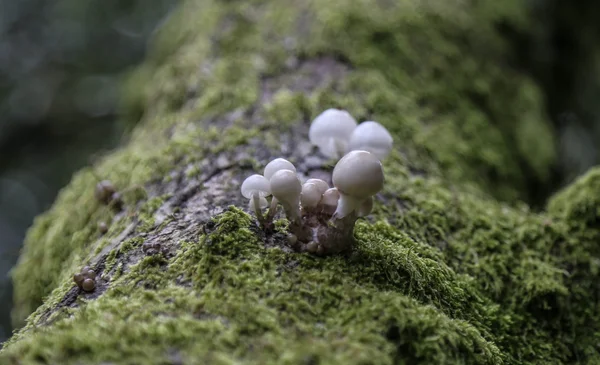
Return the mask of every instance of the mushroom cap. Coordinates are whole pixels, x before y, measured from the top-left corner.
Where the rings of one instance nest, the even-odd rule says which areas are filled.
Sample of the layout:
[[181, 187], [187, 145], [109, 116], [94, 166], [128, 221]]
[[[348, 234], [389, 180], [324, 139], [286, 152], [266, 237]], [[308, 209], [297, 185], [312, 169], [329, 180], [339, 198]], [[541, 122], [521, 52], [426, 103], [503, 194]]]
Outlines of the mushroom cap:
[[292, 163], [285, 159], [281, 158], [276, 158], [270, 162], [265, 166], [264, 173], [264, 177], [268, 180], [270, 180], [274, 173], [280, 170], [290, 170], [296, 173], [296, 168]]
[[244, 197], [248, 199], [251, 199], [254, 193], [258, 193], [260, 197], [267, 196], [271, 194], [269, 181], [263, 176], [258, 174], [254, 174], [245, 179], [241, 187], [241, 192]]
[[336, 165], [333, 171], [332, 178], [333, 183], [340, 193], [360, 199], [365, 199], [377, 193], [383, 188], [384, 178], [383, 169], [381, 163], [376, 156], [366, 151], [359, 150], [352, 151], [345, 155]]
[[274, 173], [270, 180], [270, 190], [274, 197], [283, 202], [294, 203], [298, 202], [299, 200], [302, 189], [302, 185], [298, 177], [294, 171], [283, 169], [285, 170], [280, 170]]
[[330, 187], [329, 187], [328, 183], [321, 179], [311, 178], [312, 179], [308, 179], [305, 183], [306, 184], [312, 183], [313, 184], [318, 188], [321, 194], [325, 193]]
[[316, 184], [306, 182], [308, 183], [303, 184], [300, 198], [301, 204], [304, 208], [312, 208], [316, 207], [320, 200], [321, 200], [322, 194]]
[[94, 280], [89, 278], [88, 278], [84, 280], [83, 281], [81, 285], [81, 286], [84, 291], [89, 292], [93, 291], [96, 285]]
[[331, 207], [336, 207], [338, 203], [340, 196], [339, 192], [337, 188], [330, 188], [323, 193], [322, 199], [320, 203], [323, 205]]
[[372, 153], [381, 160], [385, 158], [392, 149], [393, 139], [391, 135], [385, 127], [374, 121], [365, 121], [357, 126], [352, 133], [348, 145], [348, 150], [364, 150]]
[[321, 152], [328, 157], [338, 157], [338, 150], [345, 151], [353, 131], [357, 125], [356, 120], [345, 110], [331, 108], [326, 110], [317, 116], [312, 122], [309, 131], [309, 139], [312, 144], [318, 146]]

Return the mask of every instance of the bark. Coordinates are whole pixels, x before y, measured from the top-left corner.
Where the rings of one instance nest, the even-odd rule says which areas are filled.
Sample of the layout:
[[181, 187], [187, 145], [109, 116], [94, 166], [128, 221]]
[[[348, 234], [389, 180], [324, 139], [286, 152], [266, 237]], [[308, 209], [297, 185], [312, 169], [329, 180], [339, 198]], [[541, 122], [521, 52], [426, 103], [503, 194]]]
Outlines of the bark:
[[[405, 364], [459, 363], [488, 364], [591, 363], [600, 359], [597, 337], [600, 260], [598, 214], [600, 171], [594, 170], [554, 197], [543, 212], [532, 212], [525, 203], [534, 185], [544, 186], [556, 159], [553, 132], [537, 87], [523, 74], [508, 66], [514, 57], [495, 25], [528, 29], [522, 2], [431, 2], [351, 1], [328, 2], [294, 1], [213, 2], [185, 1], [157, 34], [146, 62], [133, 72], [123, 95], [125, 118], [138, 121], [125, 145], [76, 175], [48, 212], [38, 218], [28, 235], [22, 257], [13, 274], [15, 285], [14, 322], [22, 327], [0, 352], [2, 362], [18, 364], [162, 364], [281, 363]], [[301, 176], [329, 179], [333, 165], [308, 143], [307, 133], [311, 119], [327, 107], [345, 107], [359, 120], [378, 120], [394, 134], [395, 149], [384, 164], [387, 185], [376, 198], [374, 213], [355, 227], [356, 244], [351, 254], [322, 257], [292, 251], [286, 236], [286, 221], [279, 218], [272, 233], [259, 228], [238, 188], [245, 177], [258, 172], [275, 156], [292, 160]], [[107, 205], [95, 198], [94, 189], [99, 180], [110, 180], [122, 198]], [[92, 291], [80, 289], [86, 276], [95, 279]]]

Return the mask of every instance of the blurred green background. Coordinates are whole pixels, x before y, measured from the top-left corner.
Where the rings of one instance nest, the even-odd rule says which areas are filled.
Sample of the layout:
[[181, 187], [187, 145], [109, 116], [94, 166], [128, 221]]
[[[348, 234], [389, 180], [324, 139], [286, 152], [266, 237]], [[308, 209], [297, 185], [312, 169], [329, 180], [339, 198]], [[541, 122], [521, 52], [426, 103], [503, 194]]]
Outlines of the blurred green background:
[[96, 154], [116, 146], [123, 137], [124, 127], [117, 122], [116, 110], [120, 80], [126, 71], [143, 60], [148, 39], [176, 4], [175, 0], [0, 0], [0, 343], [10, 335], [11, 286], [8, 273], [17, 258], [26, 230], [36, 215], [48, 209], [59, 189], [66, 184], [75, 170], [91, 162]]
[[[124, 74], [143, 59], [148, 40], [176, 4], [176, 0], [0, 0], [0, 342], [10, 335], [11, 286], [8, 273], [16, 261], [23, 238], [34, 217], [50, 206], [58, 190], [67, 183], [75, 170], [93, 161], [95, 155], [113, 148], [126, 138], [118, 116], [119, 84]], [[596, 18], [600, 11], [600, 1], [523, 0], [529, 4], [531, 24], [525, 29], [517, 29], [509, 22], [496, 24], [498, 31], [505, 35], [510, 45], [509, 66], [530, 75], [543, 89], [560, 156], [554, 167], [552, 179], [545, 186], [531, 186], [528, 203], [540, 209], [548, 195], [599, 161], [600, 113], [600, 25]]]

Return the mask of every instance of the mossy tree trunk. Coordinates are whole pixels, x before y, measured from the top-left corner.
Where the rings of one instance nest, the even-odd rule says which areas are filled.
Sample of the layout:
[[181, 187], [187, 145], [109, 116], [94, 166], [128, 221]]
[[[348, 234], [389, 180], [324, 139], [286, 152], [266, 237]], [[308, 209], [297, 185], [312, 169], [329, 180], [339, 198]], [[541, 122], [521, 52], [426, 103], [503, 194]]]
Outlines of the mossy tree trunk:
[[[600, 171], [595, 170], [550, 200], [547, 210], [533, 213], [525, 204], [534, 185], [544, 185], [556, 160], [553, 134], [536, 84], [510, 67], [510, 48], [496, 30], [498, 23], [526, 31], [529, 25], [521, 2], [373, 1], [202, 1], [184, 1], [157, 35], [146, 62], [134, 72], [123, 96], [125, 116], [139, 121], [126, 145], [77, 175], [61, 193], [52, 209], [38, 218], [29, 233], [20, 262], [15, 269], [15, 323], [23, 326], [0, 352], [0, 363], [87, 364], [196, 364], [265, 363], [422, 364], [447, 363], [489, 364], [592, 363], [600, 361], [598, 336], [600, 285], [599, 205]], [[357, 245], [351, 255], [321, 258], [292, 252], [287, 245], [283, 223], [274, 234], [260, 231], [239, 192], [241, 182], [276, 156], [290, 159], [301, 175], [329, 179], [332, 166], [306, 141], [309, 122], [319, 112], [334, 105], [346, 108], [359, 120], [375, 119], [386, 126], [395, 137], [395, 149], [384, 164], [386, 187], [377, 197], [373, 215], [356, 226]], [[98, 177], [110, 180], [123, 195], [124, 207], [118, 212], [93, 198]], [[73, 275], [87, 264], [97, 273], [95, 291], [83, 292], [73, 283]], [[98, 223], [107, 222], [109, 230], [102, 236]]]

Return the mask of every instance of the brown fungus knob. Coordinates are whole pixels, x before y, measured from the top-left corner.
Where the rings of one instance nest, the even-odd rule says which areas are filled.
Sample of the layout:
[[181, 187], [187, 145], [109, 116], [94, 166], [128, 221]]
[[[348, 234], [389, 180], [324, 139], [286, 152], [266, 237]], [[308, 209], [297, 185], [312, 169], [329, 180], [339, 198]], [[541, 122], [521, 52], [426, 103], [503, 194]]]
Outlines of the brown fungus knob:
[[81, 286], [84, 291], [89, 292], [93, 291], [95, 288], [96, 284], [94, 280], [89, 278], [88, 278], [84, 280], [83, 281]]
[[81, 273], [80, 273], [73, 275], [73, 280], [79, 288], [80, 286], [81, 288], [82, 283], [85, 278], [84, 277]]
[[108, 232], [108, 225], [104, 222], [99, 222], [98, 225], [98, 229], [99, 231], [102, 235]]
[[123, 202], [121, 194], [119, 192], [115, 192], [111, 195], [109, 203], [114, 210], [118, 211], [122, 210], [123, 206]]
[[104, 180], [99, 182], [96, 186], [95, 191], [95, 195], [96, 199], [104, 204], [109, 204], [113, 195], [116, 191], [115, 187], [109, 180]]

